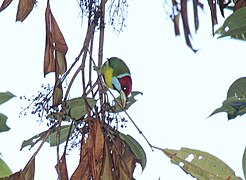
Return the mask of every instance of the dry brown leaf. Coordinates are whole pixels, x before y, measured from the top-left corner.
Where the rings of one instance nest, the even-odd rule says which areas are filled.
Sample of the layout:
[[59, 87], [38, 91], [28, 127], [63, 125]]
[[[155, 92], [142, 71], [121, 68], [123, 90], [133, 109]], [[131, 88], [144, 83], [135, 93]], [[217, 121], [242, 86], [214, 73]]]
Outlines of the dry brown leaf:
[[133, 173], [135, 168], [136, 160], [134, 154], [128, 146], [128, 145], [124, 143], [124, 141], [117, 136], [116, 136], [111, 146], [112, 154], [112, 159], [114, 170], [115, 175], [116, 179], [125, 180], [129, 179], [133, 179]]
[[233, 10], [235, 11], [241, 8], [246, 6], [246, 1], [244, 0], [235, 0], [234, 2], [235, 4]]
[[180, 13], [179, 12], [176, 16], [175, 14], [173, 19], [174, 25], [175, 35], [178, 36], [180, 35], [179, 24]]
[[60, 104], [61, 104], [63, 96], [63, 92], [61, 79], [59, 78], [57, 78], [56, 81], [53, 92], [53, 96], [51, 97], [53, 97], [52, 106], [54, 107]]
[[85, 149], [86, 145], [84, 137], [82, 137], [81, 142], [80, 160], [80, 161], [78, 166], [74, 172], [71, 177], [71, 180], [86, 180], [90, 179], [89, 161], [89, 157], [88, 153]]
[[[66, 162], [65, 153], [63, 153], [62, 157], [60, 159], [58, 165], [57, 163], [55, 167], [58, 173], [59, 172], [60, 172], [59, 178], [60, 177], [61, 179], [59, 180], [68, 180], [68, 175]], [[59, 167], [59, 170], [58, 169]]]
[[56, 74], [64, 74], [67, 68], [66, 60], [65, 55], [65, 54], [59, 51], [55, 51], [56, 53], [56, 63], [57, 61], [56, 65], [57, 63], [56, 71], [57, 69]]
[[180, 35], [179, 24], [180, 12], [177, 1], [176, 0], [172, 0], [172, 7], [173, 11], [172, 15], [170, 15], [171, 18], [174, 24], [174, 28], [175, 36], [179, 36]]
[[18, 8], [16, 17], [16, 21], [20, 21], [23, 22], [28, 15], [29, 15], [32, 10], [35, 3], [35, 0], [19, 0]]
[[224, 17], [224, 8], [225, 8], [224, 4], [224, 0], [217, 0], [217, 2], [219, 5], [220, 11], [222, 16]]
[[104, 153], [103, 166], [101, 175], [102, 179], [113, 180], [112, 167], [111, 154], [110, 154], [108, 146], [106, 142], [105, 141], [104, 149]]
[[194, 52], [198, 51], [196, 50], [192, 47], [192, 45], [190, 41], [190, 34], [191, 36], [188, 20], [187, 5], [187, 0], [182, 0], [181, 3], [181, 13], [183, 25], [184, 32], [186, 43]]
[[4, 10], [4, 9], [8, 7], [13, 0], [4, 0], [0, 8], [0, 12]]
[[28, 162], [24, 169], [9, 176], [10, 177], [0, 178], [0, 180], [34, 180], [35, 164], [35, 158], [34, 158], [29, 162]]
[[52, 31], [50, 31], [52, 38], [52, 42], [54, 45], [54, 49], [61, 52], [66, 54], [66, 53], [68, 49], [67, 45], [63, 36], [62, 32], [61, 32], [59, 27], [51, 11], [50, 6], [49, 9], [49, 17], [48, 21], [50, 24], [51, 29], [50, 30]]
[[218, 23], [217, 18], [216, 6], [216, 2], [212, 0], [208, 0], [208, 3], [210, 8], [211, 16], [212, 28], [212, 32], [214, 35], [214, 25], [216, 25]]
[[71, 180], [75, 180], [80, 179], [87, 180], [91, 178], [92, 177], [96, 180], [100, 179], [100, 177], [102, 169], [103, 153], [104, 143], [104, 136], [101, 127], [100, 122], [98, 119], [94, 119], [93, 123], [93, 127], [91, 131], [88, 136], [87, 140], [86, 142], [83, 136], [82, 138], [80, 162], [77, 168], [73, 174], [71, 178]]
[[122, 155], [122, 159], [123, 159], [125, 160], [121, 162], [122, 164], [122, 168], [123, 166], [122, 171], [123, 169], [126, 174], [131, 174], [131, 177], [133, 173], [135, 168], [136, 160], [135, 162], [135, 157], [134, 153], [133, 153], [128, 145], [125, 145], [124, 152]]
[[25, 167], [22, 172], [23, 172], [24, 178], [26, 180], [34, 180], [35, 165], [35, 158], [33, 158], [30, 162], [29, 161]]
[[46, 44], [45, 48], [44, 63], [44, 76], [50, 72], [55, 72], [55, 61], [53, 53], [54, 52], [53, 45], [52, 47], [51, 43], [49, 39], [49, 36], [47, 34], [47, 26], [46, 29]]
[[65, 72], [67, 68], [67, 65], [65, 56], [67, 52], [68, 48], [62, 33], [60, 30], [58, 25], [51, 11], [49, 4], [47, 4], [45, 15], [46, 31], [46, 43], [45, 47], [44, 64], [44, 76], [50, 72], [55, 72], [57, 77]]
[[[92, 136], [93, 134], [93, 139], [90, 140], [94, 143], [92, 148], [94, 149], [94, 159], [93, 159], [95, 163], [94, 172], [96, 179], [98, 178], [99, 179], [101, 173], [102, 167], [103, 154], [104, 144], [104, 136], [101, 128], [100, 121], [98, 120], [94, 120], [93, 129]], [[89, 141], [89, 138], [88, 139]]]
[[198, 0], [193, 0], [193, 5], [194, 17], [195, 31], [197, 31], [199, 27], [199, 23], [198, 10]]
[[20, 172], [17, 172], [13, 174], [8, 177], [0, 178], [0, 180], [25, 180], [23, 175], [22, 171], [18, 171]]

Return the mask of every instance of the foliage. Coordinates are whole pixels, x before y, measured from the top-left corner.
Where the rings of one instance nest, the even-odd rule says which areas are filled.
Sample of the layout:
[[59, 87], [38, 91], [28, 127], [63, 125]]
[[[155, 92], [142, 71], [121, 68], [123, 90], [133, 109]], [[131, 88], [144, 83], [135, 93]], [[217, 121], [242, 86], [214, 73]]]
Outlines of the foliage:
[[235, 177], [235, 172], [226, 164], [222, 161], [216, 157], [206, 152], [201, 151], [192, 149], [184, 148], [179, 149], [181, 150], [163, 149], [163, 151], [171, 160], [171, 162], [177, 165], [181, 168], [188, 174], [192, 175], [194, 178], [201, 179], [224, 179], [237, 180], [241, 180], [241, 178], [236, 176]]
[[225, 20], [223, 24], [216, 32], [217, 34], [221, 34], [220, 35], [219, 39], [220, 38], [224, 37], [229, 36], [233, 38], [242, 40], [246, 40], [246, 7], [244, 7], [236, 11], [232, 14]]
[[[133, 179], [133, 174], [136, 164], [139, 163], [144, 170], [147, 160], [146, 155], [142, 147], [132, 136], [121, 133], [117, 130], [118, 124], [126, 122], [125, 118], [118, 118], [117, 112], [125, 112], [130, 106], [136, 102], [135, 96], [142, 93], [137, 91], [133, 91], [131, 96], [127, 100], [127, 106], [124, 110], [118, 103], [118, 99], [113, 96], [103, 83], [101, 75], [97, 71], [93, 71], [93, 66], [97, 65], [99, 68], [102, 64], [103, 42], [104, 37], [105, 7], [106, 1], [80, 1], [81, 8], [88, 18], [88, 27], [84, 43], [79, 54], [75, 59], [73, 64], [69, 67], [67, 67], [66, 55], [68, 48], [65, 38], [52, 12], [49, 0], [48, 0], [45, 12], [45, 24], [46, 28], [44, 60], [44, 77], [51, 73], [54, 73], [54, 88], [46, 87], [46, 93], [41, 93], [32, 100], [33, 109], [32, 114], [36, 114], [41, 118], [46, 117], [49, 127], [46, 131], [40, 133], [24, 141], [21, 146], [22, 149], [28, 146], [31, 148], [41, 141], [40, 145], [27, 164], [23, 171], [17, 172], [8, 178], [25, 178], [28, 176], [33, 180], [35, 158], [41, 148], [45, 142], [57, 147], [57, 155], [58, 159], [56, 167], [59, 179], [100, 179], [100, 177], [105, 177], [113, 179]], [[75, 145], [80, 147], [80, 159], [79, 164], [70, 178], [68, 178], [66, 160], [67, 149], [70, 144], [71, 150]], [[116, 26], [116, 18], [121, 17], [123, 22], [125, 18], [127, 5], [125, 1], [114, 2], [113, 0], [110, 5], [110, 12], [111, 16], [109, 21], [111, 25]], [[32, 11], [35, 1], [20, 0], [17, 11], [16, 20], [23, 22]], [[74, 82], [78, 75], [82, 76], [82, 85], [81, 83], [82, 97], [70, 98], [70, 91]], [[92, 57], [96, 31], [99, 30], [99, 48], [97, 62]], [[63, 155], [59, 158], [59, 145], [65, 142]], [[12, 1], [4, 0], [2, 5], [0, 11], [4, 10]], [[69, 85], [65, 88], [63, 83], [66, 79]], [[75, 69], [76, 65], [80, 63], [79, 67]], [[89, 78], [87, 81], [85, 77]]]
[[222, 107], [218, 108], [212, 112], [211, 116], [217, 113], [222, 112], [226, 112], [228, 115], [228, 120], [236, 118], [239, 114], [240, 116], [246, 113], [246, 98], [245, 100], [246, 94], [246, 78], [244, 77], [243, 77], [238, 79], [234, 82], [233, 82], [229, 89], [227, 93], [227, 98], [223, 103]]
[[4, 159], [0, 158], [0, 178], [3, 177], [4, 177], [8, 176], [12, 174], [12, 172], [8, 166], [3, 160]]
[[[221, 37], [228, 36], [239, 39], [245, 39], [244, 34], [242, 34], [245, 30], [245, 16], [244, 8], [245, 4], [244, 0], [231, 1], [217, 0], [215, 1], [211, 0], [207, 0], [210, 10], [211, 22], [212, 26], [211, 27], [213, 35], [214, 35], [214, 27], [218, 22], [217, 13], [219, 8], [221, 14], [224, 18], [224, 9], [229, 8], [227, 9], [232, 9], [235, 13], [224, 22], [224, 25], [215, 33], [221, 34]], [[182, 25], [184, 33], [185, 40], [187, 45], [196, 53], [197, 49], [194, 49], [191, 42], [192, 34], [191, 28], [189, 22], [189, 12], [193, 11], [193, 18], [194, 30], [196, 33], [199, 28], [199, 9], [203, 11], [204, 5], [201, 1], [197, 0], [192, 0], [193, 9], [188, 9], [189, 1], [185, 0], [172, 0], [170, 5], [168, 1], [164, 1], [164, 7], [166, 8], [166, 12], [169, 16], [173, 22], [174, 26], [174, 31], [176, 36], [180, 35], [180, 18], [182, 21]], [[224, 31], [228, 28], [229, 26], [229, 31]]]
[[[6, 124], [7, 120], [7, 116], [3, 115], [5, 114], [0, 113], [0, 133], [6, 131], [8, 131], [10, 129]], [[14, 95], [10, 92], [6, 91], [8, 92], [0, 92], [0, 105], [4, 103], [14, 97]]]
[[246, 147], [243, 154], [242, 163], [243, 170], [244, 176], [245, 178], [246, 176]]
[[[0, 158], [0, 177], [3, 177], [11, 175], [12, 173], [10, 169], [7, 164], [6, 164], [2, 158]], [[8, 131], [10, 129], [6, 124], [7, 120], [7, 116], [1, 113], [0, 114], [0, 133], [3, 132]], [[0, 95], [0, 104], [2, 104], [14, 97], [14, 96], [11, 92], [7, 91], [8, 92], [1, 92]]]
[[[6, 179], [34, 179], [35, 158], [39, 151], [46, 142], [57, 148], [57, 161], [56, 168], [59, 179], [133, 179], [133, 174], [136, 163], [140, 163], [143, 171], [147, 162], [147, 158], [144, 150], [140, 144], [130, 135], [126, 135], [118, 131], [117, 127], [121, 122], [126, 123], [125, 118], [119, 118], [118, 113], [123, 112], [134, 125], [138, 131], [144, 138], [152, 149], [156, 149], [160, 150], [170, 158], [171, 162], [179, 166], [186, 172], [199, 179], [242, 179], [235, 176], [235, 172], [221, 160], [210, 154], [202, 151], [186, 148], [180, 150], [164, 149], [153, 146], [147, 139], [131, 118], [126, 111], [130, 106], [136, 102], [135, 96], [142, 93], [138, 91], [133, 91], [127, 101], [127, 105], [124, 110], [118, 102], [120, 97], [115, 98], [110, 91], [105, 86], [102, 80], [101, 74], [93, 70], [93, 66], [102, 66], [105, 20], [106, 16], [105, 11], [106, 0], [80, 0], [79, 3], [84, 15], [88, 18], [86, 37], [79, 53], [70, 67], [67, 67], [66, 55], [68, 48], [65, 38], [52, 12], [49, 0], [47, 0], [45, 15], [45, 26], [46, 26], [44, 62], [44, 76], [54, 72], [54, 88], [48, 88], [48, 93], [34, 98], [33, 103], [36, 109], [33, 113], [46, 118], [50, 127], [45, 131], [38, 134], [22, 142], [21, 149], [28, 146], [34, 147], [41, 140], [41, 144], [26, 165], [24, 169], [11, 175]], [[227, 98], [223, 103], [222, 107], [215, 110], [211, 115], [221, 112], [228, 112], [228, 119], [231, 119], [246, 112], [245, 87], [245, 78], [241, 78], [233, 83], [227, 93]], [[223, 37], [227, 36], [236, 37], [240, 36], [242, 40], [245, 27], [245, 8], [239, 9], [245, 5], [241, 0], [237, 0], [234, 4], [233, 10], [235, 11], [226, 21], [218, 33]], [[195, 52], [190, 40], [191, 36], [190, 27], [188, 21], [188, 0], [182, 0], [178, 1], [172, 0], [170, 17], [174, 24], [174, 30], [176, 35], [180, 35], [179, 19], [182, 19], [184, 34], [187, 45]], [[120, 22], [120, 29], [122, 29], [127, 13], [128, 4], [124, 0], [111, 1], [108, 20], [113, 27], [118, 26], [116, 22]], [[66, 158], [68, 141], [80, 146], [80, 158], [78, 166], [74, 171], [71, 177], [68, 177]], [[19, 3], [16, 15], [16, 21], [23, 22], [32, 11], [36, 1], [32, 0], [19, 0]], [[230, 5], [231, 1], [216, 0], [218, 1], [207, 0], [211, 13], [212, 31], [214, 32], [214, 25], [217, 24], [217, 18], [216, 7], [220, 9], [222, 15], [224, 16], [224, 8]], [[79, 76], [82, 77], [81, 90], [82, 97], [71, 97], [70, 92], [75, 80]], [[196, 32], [199, 26], [198, 8], [203, 9], [203, 4], [197, 0], [193, 0], [193, 8], [194, 28]], [[4, 0], [0, 8], [0, 12], [9, 6], [12, 0]], [[94, 57], [94, 45], [95, 39], [98, 40], [98, 57]], [[1, 131], [6, 130], [6, 117], [1, 115], [2, 121], [4, 125], [0, 125], [0, 127], [4, 127]], [[60, 144], [65, 143], [65, 148], [60, 158]], [[243, 157], [243, 168], [245, 174], [245, 154]], [[64, 89], [64, 81], [68, 81], [68, 86]], [[76, 70], [75, 65], [79, 65]], [[116, 20], [118, 17], [121, 21]]]

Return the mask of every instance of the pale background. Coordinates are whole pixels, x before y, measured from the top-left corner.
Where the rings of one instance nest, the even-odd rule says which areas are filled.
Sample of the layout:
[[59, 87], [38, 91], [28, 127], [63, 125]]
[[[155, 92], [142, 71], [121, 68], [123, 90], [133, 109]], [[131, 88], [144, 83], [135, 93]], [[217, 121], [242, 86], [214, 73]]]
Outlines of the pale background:
[[[104, 59], [113, 56], [117, 56], [125, 60], [131, 70], [133, 81], [133, 90], [143, 91], [143, 96], [138, 96], [138, 101], [130, 108], [128, 112], [152, 144], [159, 147], [177, 149], [185, 147], [206, 151], [220, 158], [236, 171], [236, 175], [243, 177], [241, 162], [243, 152], [245, 147], [246, 126], [245, 115], [229, 122], [225, 113], [221, 113], [207, 119], [214, 109], [221, 106], [222, 101], [225, 100], [227, 91], [231, 83], [240, 77], [245, 76], [245, 42], [227, 39], [219, 39], [212, 37], [211, 32], [210, 13], [206, 3], [204, 12], [200, 11], [200, 28], [197, 35], [193, 35], [193, 46], [200, 49], [195, 55], [185, 44], [183, 37], [174, 38], [173, 24], [166, 16], [162, 0], [150, 1], [129, 0], [128, 15], [124, 32], [119, 34], [113, 31], [111, 27], [106, 27], [104, 54]], [[13, 2], [6, 10], [0, 13], [1, 33], [0, 46], [1, 58], [0, 75], [0, 92], [9, 91], [18, 96], [0, 107], [0, 111], [9, 117], [7, 125], [12, 129], [8, 132], [0, 134], [0, 150], [2, 157], [14, 172], [23, 168], [37, 147], [34, 147], [30, 152], [27, 147], [20, 152], [21, 142], [47, 129], [46, 123], [39, 123], [37, 116], [18, 117], [22, 106], [26, 106], [26, 101], [20, 101], [19, 97], [25, 95], [29, 97], [36, 95], [42, 83], [53, 85], [54, 74], [49, 74], [45, 80], [43, 76], [43, 57], [45, 41], [45, 35], [44, 14], [46, 2], [39, 1], [24, 23], [15, 22], [15, 17], [17, 2]], [[81, 14], [76, 1], [63, 0], [65, 1], [51, 1], [51, 9], [65, 38], [69, 48], [67, 55], [68, 66], [72, 63], [77, 56], [82, 46], [85, 29], [80, 18]], [[155, 150], [153, 153], [147, 144], [130, 122], [127, 128], [120, 131], [130, 134], [143, 146], [147, 154], [147, 166], [143, 173], [138, 165], [134, 178], [146, 180], [153, 179], [178, 180], [193, 179], [187, 175], [177, 166], [171, 164], [169, 159], [162, 152]], [[56, 149], [46, 144], [36, 158], [36, 172], [35, 179], [39, 180], [46, 179], [56, 179], [57, 177], [54, 167], [56, 163]], [[79, 161], [78, 151], [72, 151], [68, 157], [69, 175], [73, 172]], [[75, 96], [82, 93], [80, 87], [73, 89]], [[223, 22], [221, 16], [218, 21]], [[194, 19], [190, 19], [191, 24]]]

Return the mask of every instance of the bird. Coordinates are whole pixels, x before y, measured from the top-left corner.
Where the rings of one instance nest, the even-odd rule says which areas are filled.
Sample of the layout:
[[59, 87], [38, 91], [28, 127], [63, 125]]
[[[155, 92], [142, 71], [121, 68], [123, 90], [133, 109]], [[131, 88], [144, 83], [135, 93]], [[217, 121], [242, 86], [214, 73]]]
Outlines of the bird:
[[127, 96], [131, 93], [132, 89], [132, 83], [131, 74], [129, 69], [125, 62], [121, 59], [117, 57], [110, 57], [112, 58], [108, 58], [106, 62], [102, 65], [101, 69], [101, 73], [103, 77], [105, 84], [110, 88], [115, 90], [119, 92], [120, 96], [121, 104], [124, 109], [126, 105]]

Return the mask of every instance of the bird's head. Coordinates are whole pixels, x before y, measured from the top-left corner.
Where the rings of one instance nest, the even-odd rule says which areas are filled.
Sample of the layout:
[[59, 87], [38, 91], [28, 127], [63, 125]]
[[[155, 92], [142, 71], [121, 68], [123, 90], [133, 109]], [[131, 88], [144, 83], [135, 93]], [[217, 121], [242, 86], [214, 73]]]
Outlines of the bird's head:
[[131, 76], [127, 75], [126, 76], [122, 76], [122, 77], [116, 79], [118, 80], [114, 81], [118, 83], [113, 83], [113, 88], [119, 92], [120, 94], [121, 103], [123, 108], [125, 108], [126, 104], [127, 96], [131, 93], [132, 89], [132, 81]]
[[123, 91], [126, 96], [127, 96], [131, 93], [132, 87], [132, 81], [131, 76], [125, 76], [123, 77], [118, 79], [120, 84], [120, 88], [122, 88], [117, 91]]

